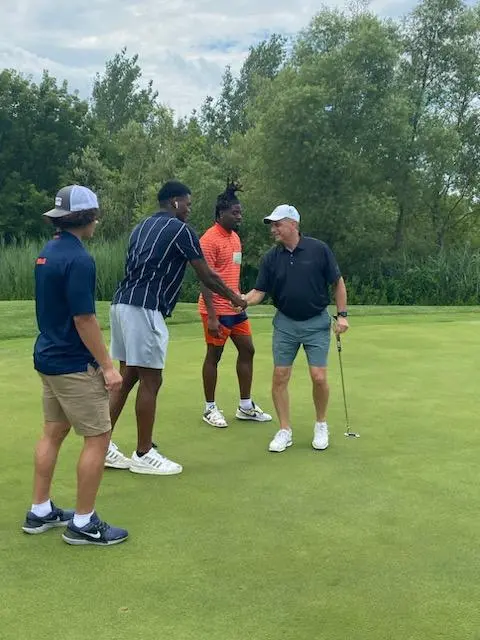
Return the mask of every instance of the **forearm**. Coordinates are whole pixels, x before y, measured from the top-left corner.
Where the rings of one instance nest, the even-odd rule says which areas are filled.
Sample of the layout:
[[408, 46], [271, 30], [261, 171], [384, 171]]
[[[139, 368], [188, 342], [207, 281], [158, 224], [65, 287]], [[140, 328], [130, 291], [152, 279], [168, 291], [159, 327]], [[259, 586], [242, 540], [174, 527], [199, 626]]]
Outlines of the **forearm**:
[[202, 285], [211, 291], [230, 301], [234, 304], [238, 304], [239, 300], [239, 296], [225, 284], [218, 274], [213, 271], [210, 271], [202, 276]]
[[82, 341], [98, 363], [101, 368], [105, 370], [113, 368], [113, 364], [105, 344], [97, 319], [95, 315], [83, 315], [74, 317], [75, 326]]
[[208, 316], [211, 318], [216, 318], [216, 313], [215, 308], [213, 303], [213, 299], [212, 292], [202, 283], [200, 283], [200, 287], [201, 291], [207, 310]]
[[255, 289], [253, 289], [245, 295], [245, 298], [249, 305], [256, 305], [261, 303], [265, 297], [266, 293]]
[[347, 311], [347, 293], [345, 283], [343, 279], [344, 278], [340, 278], [334, 287], [335, 303], [336, 303], [337, 311]]

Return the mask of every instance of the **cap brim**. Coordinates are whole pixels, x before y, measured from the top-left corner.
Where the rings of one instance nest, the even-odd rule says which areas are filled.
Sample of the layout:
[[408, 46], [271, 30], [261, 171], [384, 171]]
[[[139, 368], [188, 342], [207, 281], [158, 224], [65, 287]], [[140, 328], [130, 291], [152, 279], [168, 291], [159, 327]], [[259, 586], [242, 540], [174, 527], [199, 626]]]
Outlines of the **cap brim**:
[[263, 222], [266, 224], [270, 224], [271, 222], [278, 221], [278, 218], [274, 217], [272, 217], [271, 215], [263, 218]]
[[71, 211], [64, 210], [59, 208], [55, 208], [43, 214], [44, 216], [52, 218], [59, 218], [63, 217], [72, 213]]

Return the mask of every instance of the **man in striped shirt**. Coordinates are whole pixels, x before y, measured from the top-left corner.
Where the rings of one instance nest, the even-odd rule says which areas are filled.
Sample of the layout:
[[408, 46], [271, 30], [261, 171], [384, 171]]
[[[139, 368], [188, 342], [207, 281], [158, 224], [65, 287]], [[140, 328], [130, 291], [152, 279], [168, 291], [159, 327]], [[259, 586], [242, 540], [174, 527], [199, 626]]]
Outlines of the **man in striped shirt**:
[[112, 428], [116, 423], [131, 390], [139, 382], [135, 408], [138, 434], [137, 448], [129, 459], [111, 442], [105, 461], [106, 466], [127, 469], [135, 473], [161, 475], [170, 475], [182, 472], [182, 466], [161, 455], [152, 441], [157, 395], [161, 385], [169, 336], [165, 318], [171, 316], [178, 299], [187, 263], [191, 264], [200, 280], [209, 288], [244, 309], [246, 304], [239, 294], [230, 289], [206, 263], [196, 234], [186, 222], [191, 206], [190, 188], [178, 182], [170, 181], [161, 188], [158, 195], [161, 210], [136, 226], [130, 238], [126, 262], [126, 273], [114, 296], [110, 314], [111, 324], [111, 354], [113, 359], [119, 360], [123, 381], [120, 391], [112, 395], [110, 409]]
[[[221, 297], [211, 292], [207, 286], [202, 285], [199, 301], [199, 308], [204, 328], [207, 351], [203, 366], [203, 380], [206, 404], [202, 420], [213, 426], [223, 428], [228, 426], [223, 414], [216, 404], [215, 397], [218, 364], [222, 356], [225, 343], [230, 337], [238, 352], [237, 371], [240, 393], [240, 400], [236, 415], [237, 419], [264, 422], [273, 419], [251, 400], [254, 349], [250, 323], [245, 312], [239, 313]], [[229, 184], [224, 192], [218, 196], [215, 213], [215, 223], [202, 237], [200, 242], [206, 261], [213, 270], [218, 273], [230, 288], [239, 293], [242, 252], [241, 242], [237, 233], [242, 217], [241, 205], [235, 194], [238, 188], [235, 184]]]

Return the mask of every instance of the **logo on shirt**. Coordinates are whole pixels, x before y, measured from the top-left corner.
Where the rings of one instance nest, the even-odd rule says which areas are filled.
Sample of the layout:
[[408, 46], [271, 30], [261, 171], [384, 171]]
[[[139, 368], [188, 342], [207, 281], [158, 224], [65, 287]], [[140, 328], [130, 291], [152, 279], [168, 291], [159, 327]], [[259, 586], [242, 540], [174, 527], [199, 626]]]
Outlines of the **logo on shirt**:
[[242, 252], [234, 252], [233, 255], [233, 263], [241, 265], [242, 263]]
[[38, 265], [42, 265], [46, 264], [47, 260], [47, 259], [43, 257], [39, 257], [38, 259], [37, 257], [36, 264]]

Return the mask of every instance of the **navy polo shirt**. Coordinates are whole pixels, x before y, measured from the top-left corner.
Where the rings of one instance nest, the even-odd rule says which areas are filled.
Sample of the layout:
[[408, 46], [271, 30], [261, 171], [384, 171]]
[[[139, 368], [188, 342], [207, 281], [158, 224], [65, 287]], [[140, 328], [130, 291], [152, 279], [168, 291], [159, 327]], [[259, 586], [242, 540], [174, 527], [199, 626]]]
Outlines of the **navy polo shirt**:
[[275, 307], [286, 316], [294, 320], [300, 321], [307, 320], [322, 313], [330, 302], [329, 286], [337, 281], [342, 276], [333, 253], [326, 243], [308, 236], [301, 236], [300, 241], [296, 248], [292, 251], [279, 244], [272, 248], [263, 258], [255, 286], [255, 289], [269, 294]]
[[34, 346], [34, 365], [36, 370], [47, 375], [56, 375], [83, 372], [87, 370], [89, 364], [96, 366], [95, 360], [83, 343], [74, 324], [73, 316], [95, 314], [95, 290], [96, 272], [94, 260], [77, 237], [67, 232], [64, 232], [46, 244], [36, 261], [35, 270], [35, 294], [37, 322], [40, 333]]
[[165, 318], [171, 315], [179, 297], [187, 263], [193, 260], [204, 258], [197, 235], [190, 226], [165, 212], [160, 212], [151, 216], [135, 227], [130, 238], [126, 261], [125, 276], [114, 295], [113, 304], [125, 304], [160, 311]]

